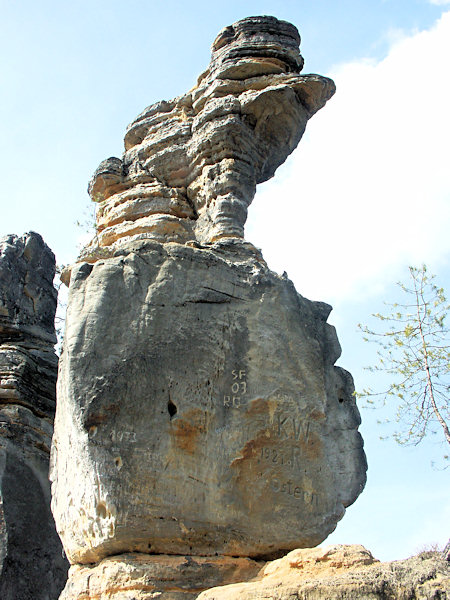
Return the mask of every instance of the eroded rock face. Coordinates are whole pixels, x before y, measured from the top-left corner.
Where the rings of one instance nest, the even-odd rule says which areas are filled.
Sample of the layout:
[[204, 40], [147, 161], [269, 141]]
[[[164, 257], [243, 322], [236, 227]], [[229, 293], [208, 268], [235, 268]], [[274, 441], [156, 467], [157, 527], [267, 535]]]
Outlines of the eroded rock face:
[[254, 196], [256, 185], [271, 177], [297, 145], [302, 136], [309, 118], [326, 103], [335, 91], [334, 83], [329, 79], [316, 75], [299, 75], [304, 63], [299, 51], [300, 37], [294, 25], [271, 17], [250, 17], [225, 28], [218, 36], [213, 44], [210, 64], [191, 91], [173, 100], [158, 102], [145, 109], [128, 128], [125, 138], [125, 152], [122, 159], [110, 158], [102, 162], [89, 185], [89, 192], [93, 200], [99, 203], [97, 215], [97, 235], [85, 252], [84, 257], [91, 261], [102, 255], [103, 248], [126, 243], [131, 238], [151, 238], [163, 242], [196, 240], [204, 244], [224, 237], [243, 237], [247, 209]]
[[12, 235], [0, 240], [0, 596], [3, 600], [56, 599], [66, 580], [68, 564], [63, 556], [61, 543], [57, 535], [50, 509], [50, 485], [48, 479], [49, 456], [55, 408], [57, 361], [53, 346], [56, 341], [54, 323], [56, 304], [56, 291], [53, 286], [55, 267], [55, 257], [37, 233], [30, 233], [20, 237]]
[[[292, 548], [320, 544], [364, 487], [366, 466], [351, 375], [334, 364], [341, 352], [334, 329], [327, 322], [330, 306], [302, 298], [288, 279], [271, 272], [257, 249], [243, 240], [243, 226], [256, 184], [269, 178], [299, 142], [308, 120], [334, 93], [334, 83], [324, 77], [298, 75], [303, 65], [296, 27], [271, 17], [251, 17], [224, 29], [214, 42], [211, 63], [194, 89], [179, 98], [150, 105], [127, 129], [123, 159], [111, 158], [101, 163], [88, 187], [92, 199], [98, 202], [97, 235], [65, 277], [70, 285], [64, 345], [58, 380], [58, 403], [51, 459], [52, 507], [65, 550], [73, 566], [63, 598], [193, 598], [207, 586], [223, 584], [251, 559], [279, 556]], [[244, 578], [254, 577], [253, 565]]]
[[103, 262], [77, 264], [72, 271], [64, 346], [58, 382], [58, 410], [55, 424], [53, 482], [53, 511], [69, 560], [86, 564], [116, 553], [131, 551], [179, 554], [250, 556], [259, 557], [322, 542], [364, 487], [366, 466], [351, 375], [334, 365], [340, 351], [334, 328], [325, 322], [331, 307], [299, 297], [290, 281], [271, 272], [252, 245], [232, 240], [204, 248], [136, 241]]
[[412, 598], [427, 600], [447, 598], [450, 591], [450, 565], [437, 553], [427, 553], [406, 560], [380, 563], [363, 546], [355, 545], [350, 546], [338, 545], [321, 548], [295, 550], [282, 559], [266, 565], [258, 581], [217, 587], [199, 595], [197, 600], [254, 600], [264, 598], [277, 598], [277, 600], [310, 600], [379, 599], [394, 598], [398, 600], [408, 600]]
[[194, 600], [203, 591], [215, 586], [252, 580], [265, 565], [245, 558], [154, 555], [138, 554], [127, 554], [106, 558], [97, 565], [75, 566], [71, 567], [69, 580], [59, 600], [147, 600], [157, 598], [161, 600]]

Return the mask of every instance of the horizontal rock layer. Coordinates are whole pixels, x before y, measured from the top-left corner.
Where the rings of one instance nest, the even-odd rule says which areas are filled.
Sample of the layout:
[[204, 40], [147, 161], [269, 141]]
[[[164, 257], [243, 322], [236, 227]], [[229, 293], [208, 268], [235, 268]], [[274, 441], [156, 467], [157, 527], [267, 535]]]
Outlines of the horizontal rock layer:
[[368, 600], [384, 600], [388, 599], [403, 600], [415, 599], [420, 600], [444, 599], [450, 596], [450, 564], [438, 553], [428, 553], [402, 561], [383, 563], [377, 562], [363, 546], [334, 546], [293, 551], [285, 557], [266, 566], [259, 581], [217, 587], [199, 595], [197, 600], [252, 600], [261, 599], [294, 600]]
[[69, 573], [69, 580], [59, 600], [143, 600], [158, 598], [158, 600], [193, 600], [203, 591], [214, 586], [250, 580], [258, 574], [264, 564], [244, 558], [126, 554], [103, 559], [98, 565], [82, 566], [72, 566]]
[[156, 597], [161, 600], [257, 600], [267, 599], [288, 600], [332, 600], [357, 599], [433, 600], [447, 598], [450, 593], [450, 564], [442, 559], [440, 553], [424, 553], [406, 560], [382, 563], [373, 558], [372, 554], [361, 545], [338, 545], [319, 548], [294, 550], [282, 559], [263, 564], [243, 558], [219, 557], [174, 556], [134, 554], [119, 555], [105, 559], [97, 565], [71, 567], [69, 580], [59, 600], [152, 600]]
[[333, 365], [341, 352], [333, 327], [325, 323], [331, 307], [300, 297], [289, 280], [272, 273], [251, 244], [230, 241], [214, 244], [210, 249], [137, 241], [108, 259], [79, 264], [72, 270], [64, 347], [61, 357], [53, 454], [53, 511], [67, 554], [72, 562], [89, 563], [126, 551], [203, 555], [221, 554], [258, 557], [322, 542], [364, 487], [366, 465], [350, 374]]
[[299, 50], [300, 37], [295, 26], [272, 17], [250, 17], [225, 28], [218, 36], [213, 45], [210, 65], [192, 90], [174, 100], [157, 102], [144, 110], [128, 127], [125, 137], [125, 152], [122, 159], [113, 157], [101, 162], [89, 185], [89, 194], [98, 204], [96, 235], [81, 257], [91, 262], [101, 256], [102, 248], [121, 245], [131, 239], [142, 238], [181, 242], [195, 240], [205, 243], [224, 237], [242, 237], [248, 206], [254, 197], [256, 185], [271, 177], [297, 145], [302, 136], [309, 118], [319, 110], [334, 93], [334, 83], [329, 79], [316, 75], [299, 75], [304, 62]]

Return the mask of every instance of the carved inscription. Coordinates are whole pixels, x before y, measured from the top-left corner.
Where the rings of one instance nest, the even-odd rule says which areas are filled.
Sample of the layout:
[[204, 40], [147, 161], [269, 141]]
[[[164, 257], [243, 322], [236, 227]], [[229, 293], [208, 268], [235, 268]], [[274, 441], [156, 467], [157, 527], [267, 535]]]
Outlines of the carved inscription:
[[111, 438], [112, 442], [118, 443], [125, 442], [131, 443], [135, 443], [137, 442], [136, 433], [133, 431], [120, 431], [112, 430], [111, 433]]
[[317, 507], [318, 503], [318, 494], [306, 490], [302, 490], [301, 486], [292, 481], [293, 480], [283, 481], [275, 478], [271, 480], [271, 488], [273, 492], [287, 495], [297, 500], [303, 501], [306, 505]]
[[231, 372], [232, 382], [230, 387], [229, 394], [225, 394], [223, 397], [223, 406], [230, 408], [238, 408], [244, 403], [246, 393], [247, 395], [247, 389], [246, 370], [242, 369], [233, 369]]
[[300, 450], [297, 448], [278, 448], [262, 447], [258, 461], [274, 465], [287, 467], [291, 469], [301, 469], [300, 454]]
[[277, 437], [283, 440], [291, 439], [297, 441], [302, 438], [306, 441], [308, 440], [310, 427], [310, 423], [308, 419], [302, 420], [291, 415], [287, 415], [283, 413], [278, 413], [274, 421], [274, 429]]

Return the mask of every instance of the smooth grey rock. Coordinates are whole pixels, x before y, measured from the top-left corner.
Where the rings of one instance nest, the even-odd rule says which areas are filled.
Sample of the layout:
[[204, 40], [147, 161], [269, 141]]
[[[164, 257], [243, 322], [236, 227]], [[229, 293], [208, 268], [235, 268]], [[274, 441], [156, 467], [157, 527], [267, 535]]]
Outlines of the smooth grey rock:
[[56, 307], [56, 291], [53, 286], [55, 267], [55, 257], [38, 234], [32, 232], [21, 237], [11, 235], [0, 240], [0, 599], [5, 600], [56, 600], [66, 580], [68, 565], [64, 557], [50, 509], [50, 485], [48, 479], [49, 457], [55, 407], [56, 378], [58, 361], [53, 348], [55, 340], [54, 318]]
[[75, 265], [71, 276], [64, 346], [60, 366], [51, 476], [55, 520], [70, 562], [88, 563], [126, 551], [195, 555], [270, 556], [301, 546], [313, 546], [323, 541], [364, 487], [366, 466], [351, 375], [334, 364], [341, 351], [333, 327], [325, 322], [331, 307], [302, 298], [288, 279], [272, 273], [252, 244], [227, 240], [206, 248], [136, 241], [107, 259]]

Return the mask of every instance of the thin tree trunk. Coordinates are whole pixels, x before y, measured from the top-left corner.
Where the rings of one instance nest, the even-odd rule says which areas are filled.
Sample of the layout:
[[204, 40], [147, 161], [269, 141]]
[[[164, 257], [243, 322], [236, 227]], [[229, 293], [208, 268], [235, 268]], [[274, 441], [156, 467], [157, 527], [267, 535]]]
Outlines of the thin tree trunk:
[[[450, 445], [450, 431], [448, 426], [440, 412], [435, 401], [431, 375], [429, 367], [427, 346], [422, 327], [422, 320], [419, 307], [420, 304], [416, 285], [416, 281], [414, 281], [415, 292], [416, 296], [416, 303], [420, 335], [421, 337], [424, 356], [424, 363], [427, 379], [427, 385], [429, 392], [430, 399], [432, 407], [438, 421], [442, 427], [448, 444]], [[426, 303], [424, 300], [425, 312], [426, 310]]]

